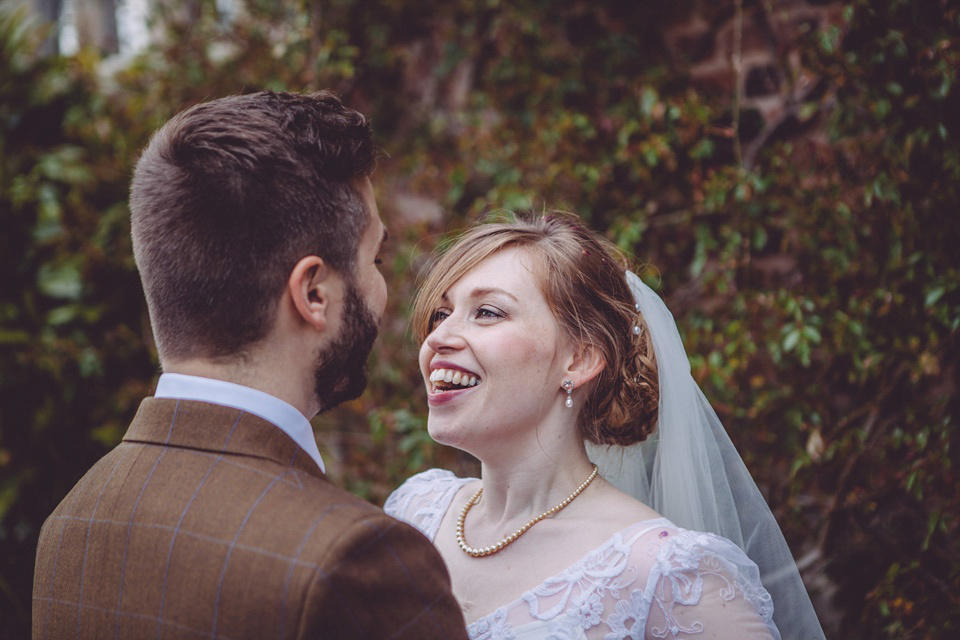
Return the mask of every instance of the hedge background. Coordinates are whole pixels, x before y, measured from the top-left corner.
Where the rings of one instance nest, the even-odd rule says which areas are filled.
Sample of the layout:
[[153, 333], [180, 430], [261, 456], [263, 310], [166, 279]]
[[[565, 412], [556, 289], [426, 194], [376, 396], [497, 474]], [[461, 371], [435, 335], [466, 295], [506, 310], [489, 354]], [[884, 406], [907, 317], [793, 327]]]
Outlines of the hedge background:
[[406, 318], [417, 272], [443, 235], [495, 209], [573, 209], [637, 258], [644, 278], [658, 287], [680, 324], [695, 373], [778, 516], [803, 571], [829, 638], [945, 638], [960, 631], [960, 524], [958, 363], [960, 315], [960, 87], [960, 10], [946, 0], [641, 2], [520, 0], [236, 1], [232, 13], [213, 0], [168, 0], [154, 5], [151, 46], [133, 57], [105, 59], [89, 48], [69, 56], [41, 55], [45, 32], [14, 11], [0, 14], [0, 637], [27, 637], [35, 540], [44, 519], [90, 464], [118, 441], [159, 372], [130, 246], [126, 193], [135, 156], [156, 126], [187, 106], [212, 97], [267, 88], [300, 91], [331, 87], [372, 118], [378, 141], [391, 155], [375, 178], [381, 212], [391, 231], [388, 312], [372, 358], [370, 390], [363, 397], [313, 421], [332, 479], [376, 503], [412, 472], [438, 465], [475, 473], [472, 459], [432, 444], [425, 433], [425, 405]]

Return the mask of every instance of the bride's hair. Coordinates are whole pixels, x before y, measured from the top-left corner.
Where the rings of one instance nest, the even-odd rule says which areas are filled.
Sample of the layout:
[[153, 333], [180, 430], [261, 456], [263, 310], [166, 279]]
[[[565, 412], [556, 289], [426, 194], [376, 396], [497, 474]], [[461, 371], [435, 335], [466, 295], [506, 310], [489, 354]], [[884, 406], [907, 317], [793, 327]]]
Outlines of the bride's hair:
[[591, 346], [599, 351], [605, 363], [603, 369], [587, 388], [587, 397], [578, 417], [578, 429], [585, 440], [594, 444], [631, 445], [644, 440], [655, 428], [658, 411], [659, 391], [654, 353], [644, 320], [636, 310], [634, 299], [624, 275], [629, 263], [617, 247], [597, 233], [584, 227], [575, 215], [556, 212], [536, 217], [519, 217], [507, 222], [485, 222], [465, 231], [442, 253], [435, 257], [414, 302], [412, 325], [417, 340], [422, 343], [431, 331], [434, 311], [441, 305], [441, 297], [453, 284], [491, 255], [508, 248], [521, 248], [534, 258], [534, 269], [540, 287], [564, 335], [577, 344]]

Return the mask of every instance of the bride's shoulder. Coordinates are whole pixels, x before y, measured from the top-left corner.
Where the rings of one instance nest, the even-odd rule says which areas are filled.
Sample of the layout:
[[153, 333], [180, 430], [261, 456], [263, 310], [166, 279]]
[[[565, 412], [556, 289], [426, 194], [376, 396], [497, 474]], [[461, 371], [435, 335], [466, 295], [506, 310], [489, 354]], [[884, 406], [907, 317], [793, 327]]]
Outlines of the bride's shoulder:
[[430, 537], [449, 505], [450, 501], [462, 486], [475, 480], [471, 478], [460, 478], [450, 471], [439, 469], [433, 469], [416, 474], [409, 478], [388, 497], [384, 505], [384, 510], [387, 514], [413, 524]]
[[675, 570], [688, 570], [708, 564], [721, 565], [732, 574], [760, 575], [757, 566], [738, 545], [726, 538], [717, 534], [679, 527], [671, 523], [666, 534], [661, 534], [663, 538], [659, 558], [664, 564], [664, 568], [671, 567]]
[[449, 470], [434, 468], [414, 475], [407, 479], [394, 493], [411, 493], [422, 495], [436, 491], [445, 491], [453, 487], [459, 487], [474, 480], [473, 478], [461, 478]]
[[612, 530], [623, 530], [633, 525], [662, 519], [661, 514], [642, 502], [606, 483], [595, 502], [593, 508], [596, 512], [596, 517], [605, 521]]
[[623, 542], [633, 547], [635, 552], [639, 549], [644, 557], [657, 564], [665, 571], [689, 570], [701, 565], [705, 561], [713, 558], [720, 559], [731, 568], [735, 566], [740, 570], [751, 567], [755, 568], [755, 564], [748, 558], [741, 548], [728, 539], [717, 534], [684, 528], [677, 525], [665, 517], [657, 515], [655, 517], [639, 519], [623, 531]]
[[735, 585], [756, 607], [761, 614], [767, 615], [771, 598], [760, 581], [759, 568], [737, 544], [722, 536], [713, 533], [682, 528], [665, 519], [660, 520], [646, 538], [649, 542], [646, 557], [652, 572], [659, 579], [671, 582], [695, 579], [699, 581], [707, 576], [717, 578], [716, 584]]
[[755, 566], [737, 545], [726, 538], [712, 533], [683, 528], [643, 503], [611, 487], [612, 491], [608, 492], [596, 506], [595, 517], [607, 524], [607, 529], [619, 532], [613, 538], [614, 544], [629, 556], [631, 564], [642, 565], [643, 569], [671, 573], [693, 569], [705, 563], [717, 562], [738, 573], [751, 573]]

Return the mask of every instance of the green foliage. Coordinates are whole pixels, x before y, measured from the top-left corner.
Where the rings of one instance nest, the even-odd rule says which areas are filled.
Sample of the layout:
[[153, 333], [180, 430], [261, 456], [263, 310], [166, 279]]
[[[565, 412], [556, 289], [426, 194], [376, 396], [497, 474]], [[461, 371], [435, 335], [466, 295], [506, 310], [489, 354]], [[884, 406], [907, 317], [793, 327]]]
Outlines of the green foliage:
[[133, 270], [125, 203], [130, 157], [105, 152], [102, 136], [92, 135], [95, 124], [109, 118], [97, 88], [95, 61], [91, 57], [37, 59], [30, 53], [37, 42], [18, 17], [0, 11], [0, 171], [0, 225], [4, 230], [0, 245], [0, 429], [0, 568], [4, 630], [16, 637], [29, 615], [32, 559], [41, 522], [85, 469], [120, 437], [142, 394], [147, 393], [153, 367], [146, 348], [139, 282]]
[[[168, 38], [109, 74], [89, 51], [70, 58], [37, 58], [35, 34], [0, 11], [0, 322], [0, 626], [27, 634], [33, 549], [41, 521], [91, 463], [118, 440], [157, 372], [145, 311], [130, 251], [125, 191], [135, 155], [158, 124], [185, 107], [213, 96], [269, 88], [297, 91], [331, 87], [372, 118], [380, 143], [392, 154], [375, 179], [393, 247], [386, 271], [391, 294], [366, 396], [314, 421], [333, 479], [377, 503], [409, 474], [436, 465], [476, 473], [470, 458], [433, 444], [425, 432], [425, 400], [407, 323], [416, 275], [445, 232], [500, 209], [566, 208], [578, 212], [638, 260], [638, 273], [665, 296], [682, 329], [694, 372], [768, 498], [804, 568], [829, 637], [946, 638], [960, 628], [960, 518], [957, 378], [960, 283], [960, 147], [954, 114], [960, 112], [958, 10], [939, 0], [851, 0], [842, 4], [842, 24], [809, 29], [788, 53], [823, 85], [794, 107], [805, 135], [773, 135], [747, 168], [735, 160], [731, 96], [700, 91], [666, 55], [662, 34], [693, 3], [593, 3], [361, 0], [250, 2], [241, 14], [219, 16], [213, 1], [176, 5], [155, 19]], [[400, 195], [423, 198], [403, 206]]]

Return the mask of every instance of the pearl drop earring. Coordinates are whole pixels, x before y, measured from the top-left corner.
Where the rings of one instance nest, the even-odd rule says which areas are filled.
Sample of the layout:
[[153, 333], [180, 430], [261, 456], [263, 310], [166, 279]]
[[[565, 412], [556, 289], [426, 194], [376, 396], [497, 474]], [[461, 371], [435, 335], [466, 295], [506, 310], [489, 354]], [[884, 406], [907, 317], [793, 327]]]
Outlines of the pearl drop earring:
[[565, 406], [569, 409], [573, 407], [572, 392], [574, 388], [574, 383], [569, 380], [565, 380], [562, 385], [567, 394], [565, 401]]

